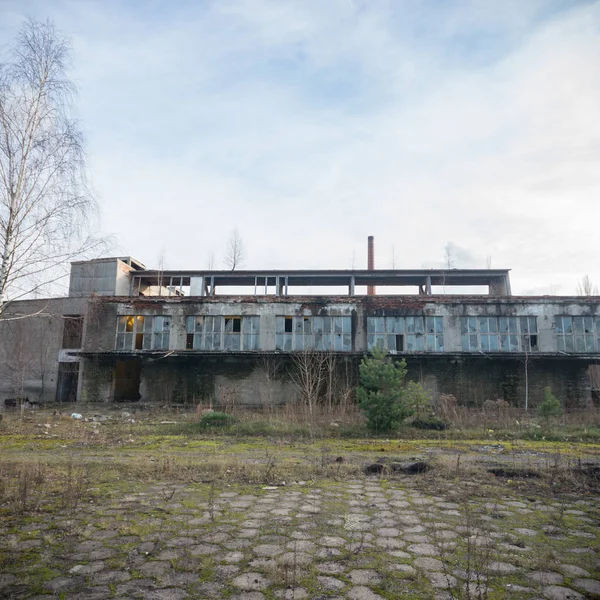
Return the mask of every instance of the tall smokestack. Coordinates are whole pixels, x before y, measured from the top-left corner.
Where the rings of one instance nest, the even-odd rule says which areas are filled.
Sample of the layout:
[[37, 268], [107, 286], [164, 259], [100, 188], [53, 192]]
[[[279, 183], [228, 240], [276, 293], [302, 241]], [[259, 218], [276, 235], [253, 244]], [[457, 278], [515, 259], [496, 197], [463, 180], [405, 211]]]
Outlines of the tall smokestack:
[[[368, 236], [368, 270], [375, 270], [374, 244], [374, 236]], [[367, 295], [371, 296], [376, 294], [376, 290], [375, 286], [369, 285], [367, 288]]]

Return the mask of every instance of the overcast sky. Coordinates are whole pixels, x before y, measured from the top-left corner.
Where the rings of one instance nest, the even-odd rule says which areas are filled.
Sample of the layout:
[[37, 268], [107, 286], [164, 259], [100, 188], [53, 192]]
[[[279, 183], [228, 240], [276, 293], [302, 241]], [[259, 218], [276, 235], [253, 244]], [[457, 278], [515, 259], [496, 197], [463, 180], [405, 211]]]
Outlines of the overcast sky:
[[569, 0], [219, 0], [208, 1], [74, 0], [0, 0], [0, 44], [9, 44], [26, 15], [51, 19], [74, 43], [73, 77], [80, 91], [75, 106], [86, 136], [91, 177], [101, 208], [102, 231], [116, 236], [115, 253], [131, 255], [153, 268], [163, 253], [165, 268], [206, 268], [212, 251], [220, 268], [230, 232], [236, 227], [243, 236], [249, 268], [366, 268], [366, 235], [375, 235], [377, 268], [391, 268], [393, 246], [396, 268], [438, 267], [445, 264], [445, 247], [451, 244], [454, 266], [462, 268], [511, 268], [513, 294], [572, 294], [584, 273], [600, 284], [600, 2]]

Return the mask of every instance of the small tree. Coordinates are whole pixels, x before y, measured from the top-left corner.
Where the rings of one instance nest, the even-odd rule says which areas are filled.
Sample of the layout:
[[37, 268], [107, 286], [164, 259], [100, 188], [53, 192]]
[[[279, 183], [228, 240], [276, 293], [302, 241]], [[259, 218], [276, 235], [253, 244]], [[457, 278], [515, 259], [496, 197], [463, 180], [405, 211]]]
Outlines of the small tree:
[[547, 386], [544, 391], [544, 401], [538, 406], [538, 415], [546, 420], [553, 417], [562, 415], [563, 410], [560, 402], [552, 392], [551, 387]]
[[427, 392], [419, 382], [410, 381], [408, 382], [406, 391], [408, 404], [414, 407], [417, 418], [421, 418], [430, 412], [431, 402], [431, 397], [428, 391]]
[[409, 400], [404, 384], [407, 371], [404, 359], [398, 362], [392, 361], [385, 350], [377, 348], [372, 351], [372, 356], [363, 358], [360, 365], [360, 385], [358, 389], [358, 395], [359, 405], [367, 418], [369, 427], [375, 431], [390, 431], [395, 429], [408, 417], [414, 413], [414, 408]]

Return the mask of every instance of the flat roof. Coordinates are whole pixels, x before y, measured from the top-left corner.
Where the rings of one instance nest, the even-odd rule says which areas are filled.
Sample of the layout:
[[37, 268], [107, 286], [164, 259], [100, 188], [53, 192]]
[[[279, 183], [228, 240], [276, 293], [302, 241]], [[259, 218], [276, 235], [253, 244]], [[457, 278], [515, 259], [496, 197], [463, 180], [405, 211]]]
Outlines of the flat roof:
[[479, 270], [481, 269], [420, 269], [418, 270], [241, 270], [237, 271], [213, 270], [140, 270], [133, 274], [136, 277], [154, 280], [162, 278], [163, 282], [172, 278], [182, 278], [187, 279], [204, 277], [214, 279], [215, 286], [235, 286], [276, 285], [277, 280], [287, 279], [287, 286], [345, 286], [354, 278], [354, 285], [395, 286], [423, 285], [428, 279], [431, 285], [454, 285], [458, 286], [487, 285], [508, 278], [509, 269]]

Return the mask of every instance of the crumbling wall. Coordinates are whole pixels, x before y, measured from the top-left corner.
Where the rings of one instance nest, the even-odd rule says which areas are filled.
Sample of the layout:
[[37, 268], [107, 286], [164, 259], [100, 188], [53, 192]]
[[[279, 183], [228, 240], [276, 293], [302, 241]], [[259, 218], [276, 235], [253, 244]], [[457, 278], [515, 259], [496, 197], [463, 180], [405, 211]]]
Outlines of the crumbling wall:
[[[408, 378], [423, 383], [432, 393], [435, 402], [441, 394], [453, 394], [460, 404], [473, 407], [481, 407], [486, 400], [504, 399], [512, 406], [524, 408], [526, 393], [525, 370], [526, 366], [524, 359], [472, 357], [407, 358]], [[549, 386], [566, 408], [582, 408], [587, 406], [591, 400], [591, 386], [587, 366], [578, 361], [574, 361], [546, 358], [529, 359], [527, 364], [528, 390], [528, 406], [533, 409], [544, 400], [544, 387]]]

